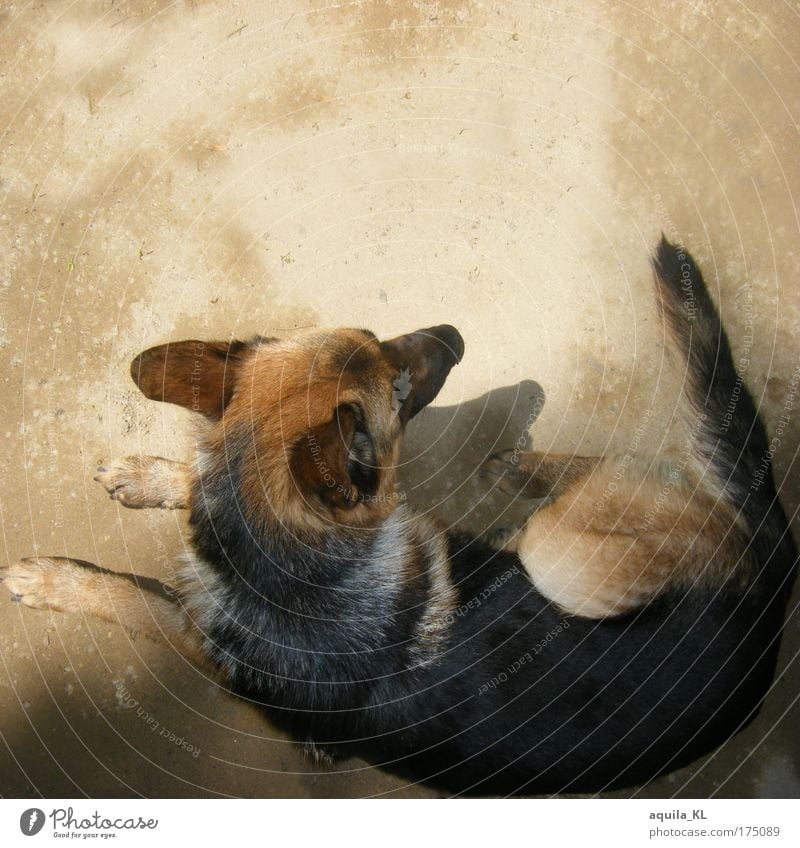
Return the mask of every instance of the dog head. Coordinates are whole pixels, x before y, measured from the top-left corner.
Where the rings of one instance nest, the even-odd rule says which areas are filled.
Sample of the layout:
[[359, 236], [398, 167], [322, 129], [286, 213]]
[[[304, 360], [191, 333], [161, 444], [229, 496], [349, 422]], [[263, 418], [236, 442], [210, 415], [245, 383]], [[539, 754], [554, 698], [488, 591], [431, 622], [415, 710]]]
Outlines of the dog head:
[[395, 472], [402, 433], [407, 422], [436, 397], [452, 367], [462, 359], [464, 344], [456, 329], [444, 324], [381, 342], [370, 331], [349, 329], [310, 332], [285, 340], [259, 337], [247, 342], [204, 342], [193, 340], [171, 343], [146, 350], [133, 361], [130, 372], [141, 391], [150, 399], [177, 404], [198, 413], [207, 423], [202, 441], [203, 456], [217, 468], [223, 460], [229, 473], [236, 467], [238, 496], [255, 516], [269, 511], [284, 523], [329, 528], [331, 522], [367, 527], [389, 514], [395, 506]]

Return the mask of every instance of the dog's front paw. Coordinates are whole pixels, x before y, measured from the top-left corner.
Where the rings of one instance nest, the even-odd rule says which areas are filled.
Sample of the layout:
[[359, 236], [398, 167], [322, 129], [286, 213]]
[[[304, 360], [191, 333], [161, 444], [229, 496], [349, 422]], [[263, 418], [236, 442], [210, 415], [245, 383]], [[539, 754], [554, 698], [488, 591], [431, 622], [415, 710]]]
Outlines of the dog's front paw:
[[73, 561], [66, 558], [46, 557], [36, 557], [23, 559], [0, 571], [0, 578], [15, 600], [27, 606], [38, 609], [48, 609], [62, 611], [76, 611], [79, 607], [79, 581], [74, 570], [83, 568]]
[[143, 508], [150, 505], [151, 498], [146, 486], [146, 478], [150, 457], [134, 456], [127, 456], [99, 466], [94, 480], [102, 485], [113, 499], [128, 507], [135, 508]]
[[114, 500], [129, 508], [154, 508], [175, 509], [184, 508], [188, 499], [188, 479], [186, 465], [159, 457], [145, 456], [138, 455], [121, 458], [100, 466], [94, 480], [100, 483]]

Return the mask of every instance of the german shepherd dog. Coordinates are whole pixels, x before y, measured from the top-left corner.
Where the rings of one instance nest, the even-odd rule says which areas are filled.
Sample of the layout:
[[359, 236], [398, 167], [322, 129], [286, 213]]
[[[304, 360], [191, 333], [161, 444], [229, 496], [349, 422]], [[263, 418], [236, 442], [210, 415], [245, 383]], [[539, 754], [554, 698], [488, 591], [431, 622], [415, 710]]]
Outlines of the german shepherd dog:
[[623, 463], [607, 458], [504, 453], [491, 459], [485, 471], [514, 491], [550, 500], [515, 538], [515, 552], [447, 531], [410, 510], [396, 495], [395, 471], [402, 434], [409, 420], [434, 398], [464, 351], [461, 336], [447, 325], [380, 342], [367, 330], [314, 331], [289, 340], [263, 338], [231, 343], [179, 342], [147, 350], [133, 361], [132, 376], [145, 396], [197, 411], [196, 455], [191, 466], [151, 456], [121, 459], [99, 468], [98, 480], [126, 507], [188, 508], [193, 546], [175, 591], [150, 594], [122, 576], [70, 559], [34, 558], [15, 563], [3, 573], [8, 590], [26, 606], [97, 615], [167, 644], [225, 679], [231, 689], [261, 703], [274, 724], [332, 757], [356, 755], [411, 779], [429, 781], [448, 792], [488, 794], [590, 792], [644, 783], [711, 750], [751, 721], [772, 681], [785, 607], [794, 576], [796, 553], [769, 469], [767, 436], [751, 397], [735, 370], [729, 344], [699, 270], [687, 253], [663, 240], [653, 261], [658, 299], [675, 346], [686, 360], [690, 459]]

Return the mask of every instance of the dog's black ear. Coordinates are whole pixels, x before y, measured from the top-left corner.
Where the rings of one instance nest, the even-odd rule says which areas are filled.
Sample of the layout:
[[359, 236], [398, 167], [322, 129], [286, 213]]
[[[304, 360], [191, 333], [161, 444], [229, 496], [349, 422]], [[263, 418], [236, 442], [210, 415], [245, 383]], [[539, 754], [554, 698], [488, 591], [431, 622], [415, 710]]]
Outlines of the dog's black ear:
[[176, 404], [214, 419], [220, 418], [234, 391], [239, 367], [251, 343], [238, 341], [224, 342], [204, 342], [196, 340], [184, 340], [151, 348], [138, 355], [131, 364], [131, 374], [134, 381], [145, 396], [153, 400]]
[[330, 509], [349, 510], [375, 491], [378, 473], [373, 443], [362, 423], [359, 411], [350, 404], [342, 404], [335, 410], [332, 420], [305, 433], [294, 446], [290, 459], [290, 467], [293, 481], [305, 499], [316, 499]]
[[434, 399], [442, 387], [452, 367], [460, 362], [464, 353], [464, 342], [459, 332], [451, 325], [441, 325], [421, 330], [380, 343], [381, 352], [397, 371], [397, 378], [394, 383], [393, 403], [404, 424]]

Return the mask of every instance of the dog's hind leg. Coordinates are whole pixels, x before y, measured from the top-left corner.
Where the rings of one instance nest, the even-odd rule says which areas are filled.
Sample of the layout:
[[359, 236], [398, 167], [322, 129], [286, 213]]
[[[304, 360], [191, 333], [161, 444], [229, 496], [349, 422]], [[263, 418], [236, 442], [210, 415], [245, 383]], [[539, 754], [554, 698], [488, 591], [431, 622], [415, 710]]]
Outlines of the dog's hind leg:
[[218, 671], [203, 653], [201, 635], [179, 603], [171, 598], [165, 586], [153, 579], [106, 571], [84, 561], [55, 557], [36, 557], [24, 559], [0, 571], [0, 577], [15, 600], [32, 608], [83, 614], [122, 626], [135, 637], [142, 635], [153, 641], [168, 644], [188, 660], [210, 671]]
[[556, 498], [581, 479], [587, 477], [601, 461], [601, 457], [588, 457], [565, 454], [549, 454], [541, 452], [522, 452], [515, 450], [505, 450], [491, 457], [482, 468], [482, 476], [496, 479], [498, 488], [509, 494], [532, 499]]
[[114, 500], [129, 508], [148, 508], [181, 509], [188, 508], [191, 488], [190, 465], [160, 457], [132, 455], [101, 465], [94, 479], [102, 485]]

